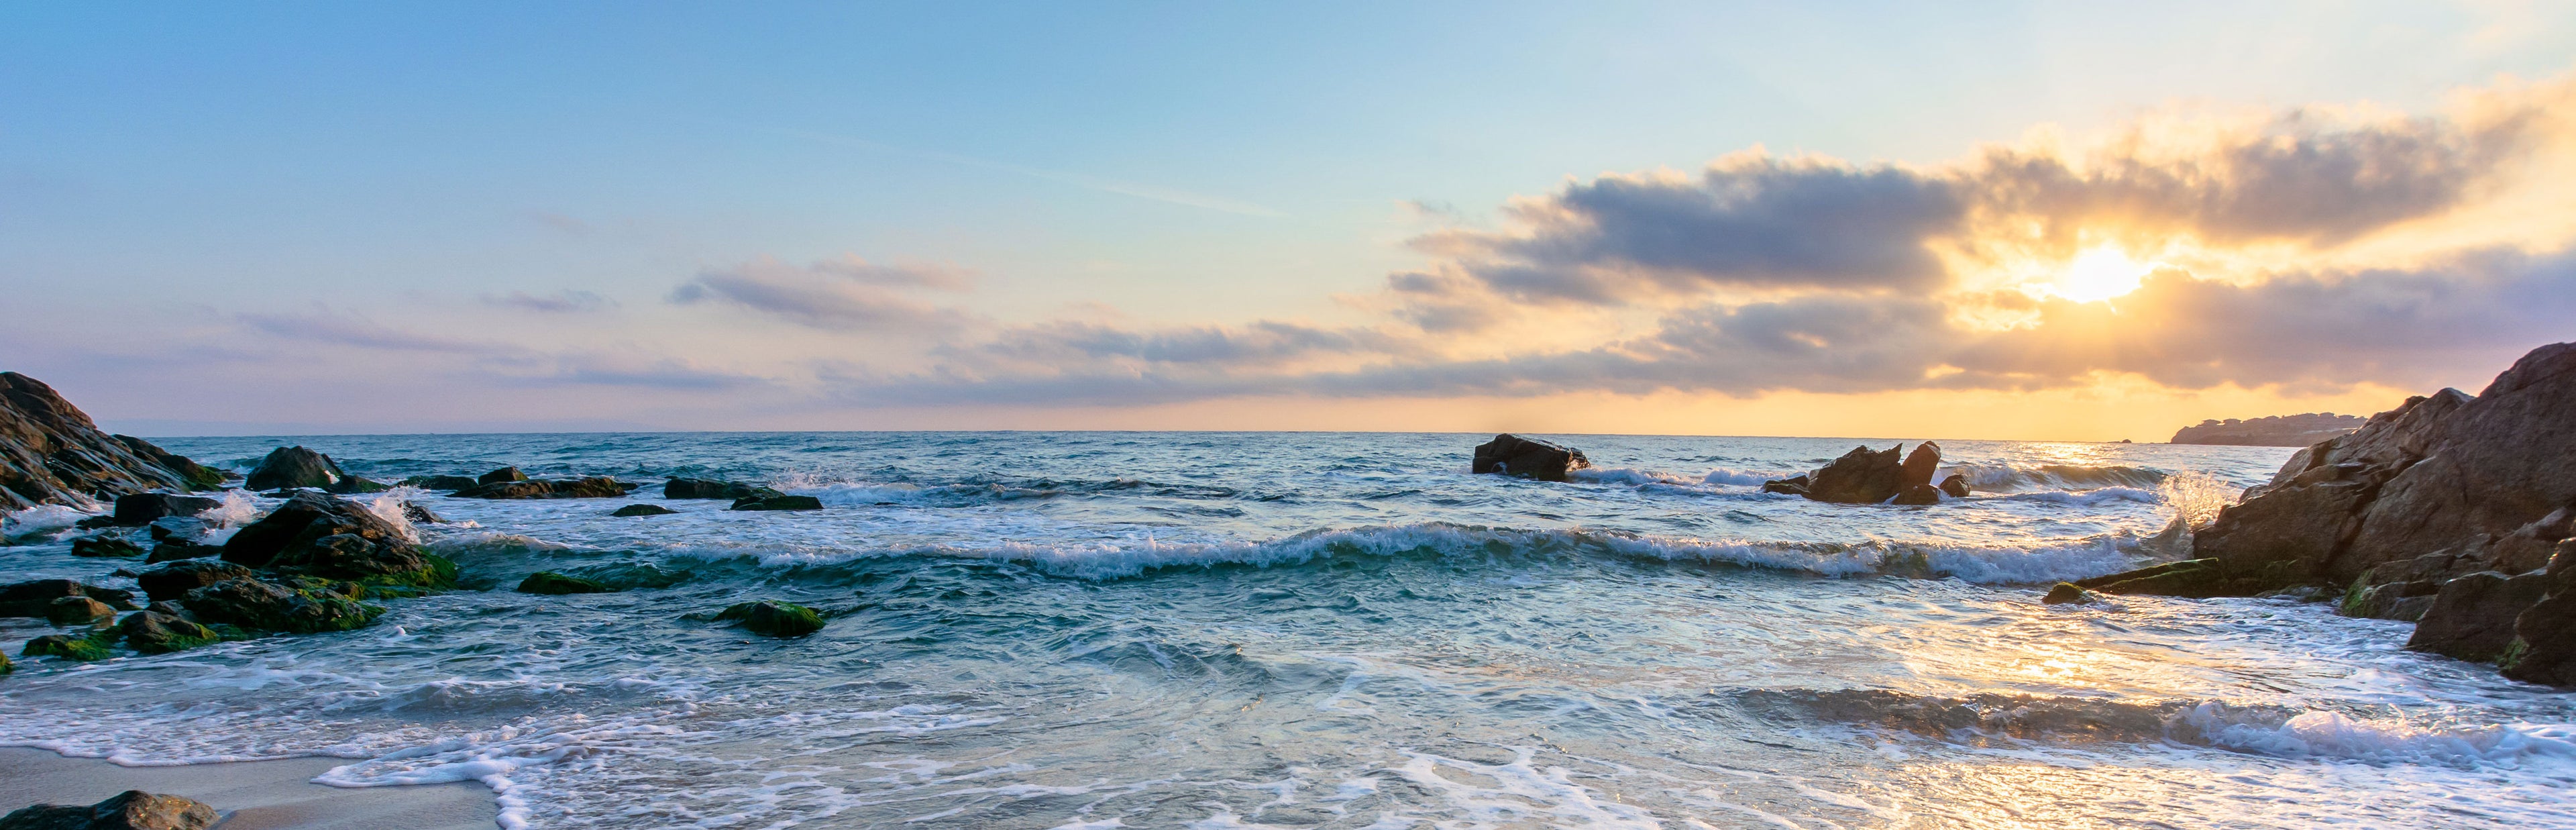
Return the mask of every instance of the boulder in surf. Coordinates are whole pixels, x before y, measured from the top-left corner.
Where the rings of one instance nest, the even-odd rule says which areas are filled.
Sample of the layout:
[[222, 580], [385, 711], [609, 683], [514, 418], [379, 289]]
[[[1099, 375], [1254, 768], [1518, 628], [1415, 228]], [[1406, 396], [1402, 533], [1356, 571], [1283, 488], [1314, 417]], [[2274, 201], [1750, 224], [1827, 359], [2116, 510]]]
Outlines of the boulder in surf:
[[1939, 486], [1940, 491], [1953, 498], [1964, 498], [1970, 496], [1971, 490], [1964, 475], [1954, 474], [1943, 479]]
[[530, 479], [523, 472], [514, 466], [507, 466], [486, 473], [476, 479], [476, 484], [490, 484], [526, 481]]
[[111, 515], [115, 524], [122, 526], [142, 526], [166, 517], [181, 516], [193, 516], [221, 505], [220, 501], [210, 498], [154, 492], [122, 495], [117, 498]]
[[638, 503], [621, 507], [611, 513], [612, 517], [633, 517], [676, 514], [680, 512], [656, 505]]
[[329, 488], [345, 475], [329, 456], [300, 446], [280, 447], [272, 450], [246, 478], [244, 486], [253, 490], [269, 490], [291, 488]]
[[525, 578], [515, 589], [521, 593], [544, 595], [560, 595], [613, 592], [617, 590], [599, 581], [548, 571], [540, 571]]
[[716, 620], [736, 622], [743, 629], [754, 633], [777, 638], [792, 638], [806, 636], [822, 629], [825, 624], [819, 613], [805, 606], [773, 600], [762, 600], [735, 604], [716, 614]]
[[1858, 447], [1833, 461], [1813, 475], [1804, 495], [1811, 500], [1841, 503], [1872, 504], [1888, 501], [1902, 491], [1905, 474], [1900, 454], [1901, 444], [1882, 451], [1874, 451], [1864, 446]]
[[1581, 451], [1541, 440], [1525, 438], [1510, 434], [1498, 434], [1490, 441], [1474, 448], [1471, 460], [1471, 471], [1478, 474], [1499, 474], [1562, 483], [1570, 470], [1589, 468], [1589, 460]]

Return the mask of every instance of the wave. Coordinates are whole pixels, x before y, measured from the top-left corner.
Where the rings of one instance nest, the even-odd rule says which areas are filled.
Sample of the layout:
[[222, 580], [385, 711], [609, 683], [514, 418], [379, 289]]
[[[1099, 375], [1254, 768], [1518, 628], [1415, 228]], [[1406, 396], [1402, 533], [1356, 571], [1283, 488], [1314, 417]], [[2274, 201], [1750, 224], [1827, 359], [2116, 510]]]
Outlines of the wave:
[[2152, 504], [2162, 502], [2162, 497], [2158, 491], [2122, 486], [2113, 486], [2086, 490], [2049, 490], [2008, 494], [1991, 497], [1990, 500], [2001, 501], [2031, 502], [2088, 507], [2123, 501]]
[[2087, 490], [2108, 487], [2122, 487], [2149, 490], [2156, 488], [2166, 477], [2166, 473], [2157, 470], [2121, 465], [2092, 466], [2080, 465], [2047, 465], [2023, 466], [1969, 463], [1945, 466], [1936, 476], [1936, 481], [1951, 474], [1964, 476], [1971, 490], [1991, 492], [2012, 492], [2038, 490]]
[[2464, 766], [2513, 765], [2534, 756], [2576, 761], [2576, 743], [2545, 728], [2501, 725], [2432, 726], [2294, 706], [2183, 699], [2145, 701], [1987, 693], [1958, 697], [1927, 696], [1886, 690], [1850, 689], [1842, 690], [1747, 690], [1730, 695], [1737, 703], [1754, 712], [1889, 729], [1966, 743], [2029, 742], [2064, 744], [2101, 743], [2169, 743], [2288, 758]]
[[1634, 486], [1663, 485], [1690, 487], [1701, 485], [1758, 486], [1766, 481], [1789, 477], [1792, 473], [1776, 472], [1754, 472], [1720, 467], [1695, 477], [1658, 471], [1627, 468], [1587, 468], [1569, 471], [1567, 475], [1570, 480], [1604, 484], [1621, 484]]
[[13, 541], [43, 535], [50, 535], [69, 528], [92, 514], [68, 506], [49, 504], [42, 504], [0, 515], [0, 539]]

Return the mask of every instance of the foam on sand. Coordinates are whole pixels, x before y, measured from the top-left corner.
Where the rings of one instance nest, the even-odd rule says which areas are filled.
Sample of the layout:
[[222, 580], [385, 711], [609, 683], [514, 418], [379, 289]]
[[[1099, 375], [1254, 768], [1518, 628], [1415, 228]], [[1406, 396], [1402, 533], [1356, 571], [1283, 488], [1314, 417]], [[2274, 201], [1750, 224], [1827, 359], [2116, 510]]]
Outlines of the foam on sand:
[[313, 783], [315, 779], [346, 763], [342, 759], [308, 758], [176, 766], [127, 767], [96, 759], [71, 758], [36, 749], [0, 747], [0, 812], [37, 803], [90, 804], [129, 789], [186, 796], [208, 803], [224, 815], [223, 830], [488, 830], [494, 826], [498, 808], [490, 789], [470, 784], [349, 789]]

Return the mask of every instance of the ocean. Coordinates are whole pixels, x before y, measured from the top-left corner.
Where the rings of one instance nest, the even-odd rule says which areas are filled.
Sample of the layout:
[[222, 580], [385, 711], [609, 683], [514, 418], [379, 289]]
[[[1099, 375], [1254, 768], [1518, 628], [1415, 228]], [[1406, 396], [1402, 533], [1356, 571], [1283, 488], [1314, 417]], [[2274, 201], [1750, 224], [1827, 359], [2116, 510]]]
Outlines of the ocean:
[[[306, 445], [377, 481], [518, 466], [532, 474], [610, 475], [648, 484], [629, 498], [483, 502], [406, 489], [361, 500], [420, 503], [451, 521], [408, 530], [465, 569], [469, 589], [399, 601], [371, 628], [81, 664], [28, 659], [0, 683], [0, 743], [144, 765], [317, 755], [348, 760], [320, 780], [347, 787], [480, 780], [509, 828], [2047, 828], [2576, 827], [2576, 700], [2474, 665], [2403, 651], [2410, 624], [2338, 617], [2324, 600], [2119, 597], [2085, 605], [2042, 605], [2046, 586], [2148, 562], [2152, 535], [2270, 477], [2290, 448], [1944, 441], [1945, 466], [1971, 479], [1974, 495], [1926, 507], [1824, 504], [1756, 491], [1761, 480], [1811, 469], [1863, 442], [1847, 439], [1543, 435], [1586, 451], [1596, 467], [1563, 484], [1468, 474], [1469, 451], [1485, 434], [1011, 432], [418, 435], [155, 439], [171, 450], [238, 471], [280, 444]], [[70, 576], [130, 588], [111, 562], [69, 555], [70, 510], [42, 508], [8, 517], [7, 580]], [[669, 475], [753, 481], [821, 499], [821, 512], [728, 512], [726, 502], [661, 500]], [[761, 597], [806, 604], [831, 615], [812, 637], [772, 640], [690, 617]], [[638, 586], [618, 593], [535, 597], [510, 588], [539, 569], [607, 576]], [[235, 492], [213, 516], [244, 522], [276, 500]], [[14, 655], [44, 622], [0, 619], [0, 647]], [[609, 511], [635, 501], [674, 507], [678, 515], [615, 519]]]

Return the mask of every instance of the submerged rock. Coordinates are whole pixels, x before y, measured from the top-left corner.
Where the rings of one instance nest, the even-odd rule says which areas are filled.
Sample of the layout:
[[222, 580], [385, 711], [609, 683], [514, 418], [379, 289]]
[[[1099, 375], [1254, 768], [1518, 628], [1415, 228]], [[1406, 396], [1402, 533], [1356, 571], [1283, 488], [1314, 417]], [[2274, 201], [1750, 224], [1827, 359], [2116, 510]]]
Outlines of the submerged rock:
[[83, 584], [67, 579], [45, 579], [0, 585], [0, 617], [47, 617], [52, 603], [57, 599], [67, 597], [88, 597], [118, 610], [135, 610], [130, 591]]
[[2080, 586], [2069, 582], [2058, 582], [2050, 588], [2041, 601], [2046, 604], [2076, 604], [2094, 601], [2096, 598], [2091, 592]]
[[716, 620], [737, 622], [745, 630], [771, 637], [782, 638], [802, 637], [820, 630], [825, 626], [819, 613], [805, 606], [771, 600], [761, 600], [736, 604], [725, 609], [716, 616]]
[[273, 449], [246, 478], [244, 486], [252, 490], [268, 490], [288, 488], [330, 488], [345, 475], [328, 456], [298, 445]]
[[799, 495], [783, 495], [763, 498], [748, 498], [736, 501], [729, 509], [740, 511], [784, 511], [817, 510], [823, 509], [823, 505], [816, 497]]
[[76, 539], [72, 543], [70, 552], [76, 556], [98, 558], [127, 558], [144, 556], [145, 550], [134, 543], [118, 537], [110, 536], [96, 536]]
[[426, 507], [412, 501], [403, 501], [402, 510], [406, 520], [418, 524], [441, 524], [448, 523], [446, 519], [430, 510]]
[[213, 629], [178, 616], [148, 610], [129, 615], [119, 622], [115, 631], [128, 647], [142, 654], [163, 654], [195, 648], [219, 642], [226, 638]]
[[[18, 510], [46, 503], [81, 506], [91, 499], [111, 499], [121, 495], [156, 490], [184, 490], [198, 485], [187, 475], [164, 464], [158, 456], [139, 451], [135, 445], [150, 447], [149, 442], [123, 440], [99, 430], [89, 417], [44, 383], [15, 372], [0, 372], [0, 510]], [[203, 474], [196, 472], [194, 481], [203, 482]], [[203, 469], [188, 461], [190, 470]], [[179, 463], [187, 459], [171, 455]]]
[[454, 491], [470, 488], [480, 483], [473, 477], [457, 475], [437, 475], [433, 476], [416, 476], [404, 479], [401, 484], [425, 489]]
[[549, 571], [542, 571], [530, 575], [519, 584], [516, 590], [521, 593], [545, 595], [560, 595], [613, 592], [617, 589], [597, 581]]
[[609, 514], [615, 517], [631, 517], [675, 514], [680, 512], [656, 505], [639, 503], [623, 506]]
[[175, 795], [161, 795], [130, 790], [90, 806], [65, 806], [41, 804], [20, 809], [0, 818], [0, 830], [204, 830], [214, 826], [221, 816], [213, 808], [201, 802]]
[[2260, 575], [2247, 575], [2230, 572], [2220, 560], [2206, 558], [2169, 563], [2072, 582], [2080, 588], [2104, 593], [2154, 595], [2193, 598], [2252, 595], [2259, 592], [2249, 586], [2265, 582]]
[[1893, 498], [1892, 503], [1898, 505], [1912, 506], [1931, 505], [1939, 503], [1943, 496], [1942, 491], [1928, 484], [1910, 485]]
[[113, 523], [122, 526], [142, 526], [163, 518], [194, 516], [205, 511], [221, 506], [222, 502], [210, 498], [162, 493], [140, 493], [120, 496], [115, 500], [112, 516]]
[[614, 479], [606, 477], [588, 477], [572, 481], [554, 480], [524, 480], [487, 483], [453, 493], [458, 498], [509, 499], [614, 498], [625, 496], [630, 488]]
[[1563, 483], [1569, 470], [1588, 468], [1590, 463], [1581, 451], [1541, 440], [1525, 438], [1510, 434], [1498, 434], [1490, 441], [1475, 448], [1471, 461], [1471, 472], [1479, 474], [1500, 474]]
[[664, 484], [663, 495], [667, 499], [710, 499], [739, 500], [749, 498], [766, 498], [785, 495], [776, 489], [739, 482], [684, 478], [672, 478]]
[[58, 634], [40, 636], [30, 639], [22, 649], [21, 656], [30, 658], [43, 657], [56, 657], [88, 663], [113, 657], [111, 629], [82, 635]]

